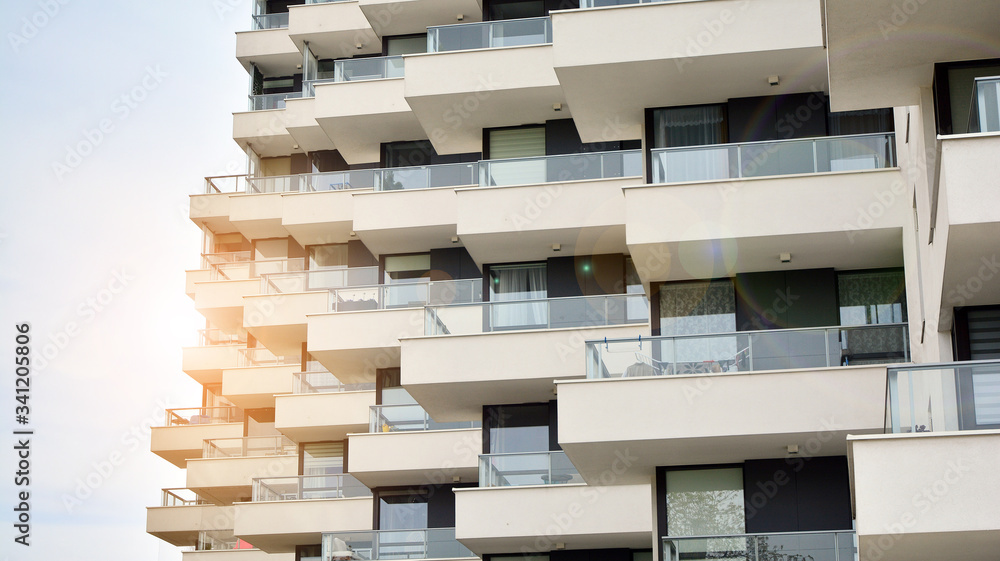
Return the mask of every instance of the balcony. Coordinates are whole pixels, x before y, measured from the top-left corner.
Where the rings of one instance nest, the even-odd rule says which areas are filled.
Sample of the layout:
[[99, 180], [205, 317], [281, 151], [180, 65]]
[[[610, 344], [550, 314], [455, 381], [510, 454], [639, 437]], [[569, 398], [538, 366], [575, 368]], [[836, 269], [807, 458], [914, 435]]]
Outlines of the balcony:
[[1000, 430], [1000, 361], [970, 361], [964, 362], [902, 366], [888, 369], [887, 412], [886, 433], [917, 433], [980, 430]]
[[[645, 108], [689, 105], [722, 102], [726, 99], [792, 93], [807, 83], [825, 91], [827, 66], [821, 63], [825, 54], [822, 1], [818, 0], [770, 0], [747, 2], [736, 0], [717, 0], [690, 2], [654, 2], [602, 8], [560, 11], [552, 14], [554, 69], [584, 143], [641, 138]], [[770, 87], [766, 76], [795, 77]]]
[[455, 539], [455, 528], [432, 528], [408, 530], [376, 530], [360, 532], [337, 532], [323, 533], [322, 544], [323, 559], [338, 559], [345, 558], [366, 560], [405, 559], [459, 559], [476, 557], [471, 551]]
[[236, 438], [208, 439], [204, 440], [200, 458], [190, 460], [187, 465], [187, 487], [202, 496], [221, 504], [228, 504], [251, 497], [251, 483], [254, 478], [288, 476], [295, 475], [298, 470], [297, 445], [285, 436], [273, 435]]
[[702, 560], [725, 558], [736, 558], [748, 561], [768, 561], [776, 559], [804, 559], [830, 561], [855, 561], [858, 557], [855, 532], [851, 531], [841, 532], [801, 532], [733, 535], [723, 536], [663, 537], [661, 558], [665, 561], [677, 561], [681, 559]]
[[296, 66], [302, 63], [302, 53], [289, 37], [289, 13], [279, 13], [277, 14], [262, 14], [253, 16], [254, 24], [251, 30], [236, 32], [236, 54], [239, 61], [247, 71], [251, 72], [251, 62], [266, 76], [279, 76], [291, 74]]
[[[654, 526], [653, 492], [648, 481], [642, 485], [613, 485], [598, 487], [576, 484], [544, 485], [455, 489], [456, 538], [478, 555], [509, 553], [529, 546], [533, 552], [543, 553], [556, 547], [558, 541], [567, 549], [648, 548], [653, 538]], [[561, 523], [552, 517], [564, 515], [567, 523]]]
[[458, 476], [461, 481], [476, 481], [476, 456], [483, 447], [481, 423], [477, 421], [438, 422], [433, 420], [422, 407], [416, 404], [395, 405], [373, 405], [367, 434], [353, 434], [350, 439], [351, 459], [350, 472], [370, 488], [447, 482]]
[[193, 559], [201, 560], [210, 559], [219, 559], [220, 553], [225, 553], [225, 558], [237, 560], [251, 560], [255, 561], [264, 559], [265, 553], [257, 549], [253, 549], [251, 545], [235, 536], [231, 528], [220, 530], [204, 531], [199, 534], [197, 545], [191, 550], [184, 552], [182, 558], [186, 561]]
[[561, 245], [561, 254], [584, 255], [607, 253], [627, 253], [625, 227], [625, 200], [622, 187], [643, 185], [642, 156], [639, 150], [628, 150], [481, 161], [479, 165], [481, 186], [489, 189], [461, 189], [457, 191], [458, 213], [457, 233], [477, 264], [546, 259], [552, 255], [551, 248], [555, 242]]
[[215, 328], [199, 330], [199, 346], [182, 348], [182, 370], [202, 385], [221, 383], [223, 370], [235, 367], [239, 359], [239, 350], [246, 347], [246, 333], [242, 328], [234, 332]]
[[[855, 515], [861, 559], [867, 561], [931, 561], [961, 550], [963, 559], [982, 561], [993, 558], [1000, 543], [1000, 514], [982, 507], [1000, 501], [1000, 490], [995, 483], [995, 474], [1000, 466], [1000, 360], [936, 364], [910, 365], [891, 368], [888, 374], [885, 435], [849, 436], [848, 447], [853, 511]], [[885, 469], [897, 465], [912, 466], [903, 470]]]
[[207, 439], [237, 437], [243, 435], [243, 412], [235, 407], [200, 407], [202, 408], [170, 409], [165, 411], [166, 426], [151, 428], [151, 452], [179, 467], [184, 468], [188, 459], [201, 457], [203, 449], [203, 441]]
[[302, 246], [323, 244], [348, 241], [353, 230], [354, 210], [353, 194], [361, 191], [354, 189], [336, 189], [335, 186], [353, 183], [353, 172], [343, 172], [339, 178], [332, 174], [324, 183], [331, 190], [300, 190], [293, 196], [282, 196], [282, 228]]
[[333, 267], [303, 271], [280, 273], [270, 273], [261, 275], [262, 287], [262, 294], [276, 294], [314, 292], [326, 292], [330, 290], [344, 287], [373, 285], [378, 283], [378, 266], [370, 267]]
[[649, 323], [649, 306], [644, 294], [613, 294], [603, 295], [539, 299], [535, 300], [463, 303], [459, 301], [446, 305], [427, 305], [425, 334], [429, 336], [446, 335], [463, 335], [520, 330], [558, 329], [643, 324]]
[[409, 308], [452, 303], [482, 302], [482, 279], [472, 279], [377, 285], [362, 287], [348, 287], [331, 290], [330, 309], [335, 312], [346, 312], [366, 310], [385, 310], [397, 308]]
[[242, 279], [240, 280], [217, 280], [194, 283], [195, 294], [194, 299], [195, 309], [211, 323], [219, 328], [229, 331], [235, 331], [243, 327], [243, 297], [258, 294], [260, 289], [260, 282], [256, 279]]
[[333, 77], [305, 83], [307, 94], [314, 90], [316, 99], [316, 120], [348, 163], [358, 164], [380, 160], [380, 143], [408, 140], [427, 136], [404, 98], [404, 60], [402, 56], [381, 57], [337, 60], [334, 65]]
[[249, 111], [258, 111], [278, 109], [286, 109], [285, 100], [298, 98], [302, 97], [302, 92], [289, 92], [285, 93], [279, 93], [252, 95], [249, 96]]
[[789, 175], [876, 170], [896, 167], [894, 132], [817, 138], [655, 149], [650, 152], [653, 163], [653, 183], [701, 182]]
[[334, 312], [308, 316], [307, 347], [311, 355], [325, 368], [335, 373], [338, 379], [347, 384], [374, 382], [376, 368], [387, 368], [399, 365], [399, 355], [400, 337], [419, 336], [423, 330], [423, 308], [398, 308], [394, 309], [369, 309], [352, 312]]
[[293, 374], [300, 369], [299, 364], [294, 363], [285, 365], [277, 364], [225, 369], [222, 375], [222, 393], [229, 401], [245, 410], [271, 408], [275, 407], [275, 399], [277, 395], [288, 394], [292, 392]]
[[[427, 336], [412, 336], [402, 340], [402, 382], [412, 396], [438, 421], [463, 420], [481, 415], [482, 407], [489, 404], [546, 401], [552, 399], [554, 380], [580, 378], [584, 377], [584, 341], [590, 339], [648, 336], [648, 308], [643, 294], [554, 299], [528, 302], [498, 302], [469, 306], [427, 307]], [[487, 362], [480, 359], [486, 356], [493, 358]]]
[[[567, 105], [552, 65], [552, 35], [548, 17], [428, 27], [428, 53], [408, 55], [404, 90], [405, 98], [439, 154], [482, 152], [482, 129], [543, 121], [554, 118], [553, 104]], [[564, 108], [560, 116], [569, 117]], [[511, 115], [517, 115], [516, 121], [511, 121]]]
[[490, 454], [480, 455], [479, 487], [505, 487], [531, 485], [547, 485], [585, 482], [563, 451], [548, 451], [546, 452]]
[[[834, 0], [826, 3], [826, 18], [831, 101], [834, 112], [884, 107], [899, 107], [921, 104], [921, 88], [930, 88], [933, 82], [933, 67], [935, 62], [959, 61], [996, 58], [996, 45], [990, 41], [955, 42], [947, 39], [952, 33], [961, 33], [970, 37], [992, 37], [1000, 19], [1000, 5], [990, 2], [940, 4], [928, 2], [915, 9], [901, 10], [900, 5], [892, 0]], [[932, 38], [912, 30], [930, 28], [937, 30]], [[875, 41], [858, 44], [857, 37], [875, 37]]]
[[[625, 188], [627, 245], [644, 283], [719, 276], [719, 271], [752, 272], [770, 270], [778, 253], [792, 253], [797, 268], [822, 268], [855, 269], [902, 266], [902, 231], [912, 208], [903, 202], [905, 181], [895, 163], [893, 134], [868, 135], [670, 149], [652, 150], [654, 184]], [[664, 220], [663, 208], [671, 208], [670, 220]], [[760, 220], [761, 216], [780, 216], [782, 220]]]
[[[279, 355], [292, 355], [300, 353], [302, 344], [306, 341], [307, 314], [326, 312], [329, 305], [329, 292], [310, 291], [306, 292], [255, 295], [245, 297], [243, 323], [247, 330], [258, 342]], [[280, 273], [286, 281], [289, 275], [297, 275], [317, 281], [328, 277], [300, 272], [298, 273]], [[266, 275], [270, 278], [262, 278], [262, 293], [273, 286], [274, 275]]]
[[[586, 480], [594, 483], [606, 470], [622, 471], [622, 454], [633, 457], [619, 481], [646, 481], [658, 466], [732, 463], [778, 456], [792, 444], [814, 456], [845, 455], [847, 435], [882, 433], [885, 422], [886, 363], [909, 360], [906, 326], [898, 325], [791, 330], [683, 337], [655, 337], [647, 340], [593, 341], [587, 343], [588, 380], [558, 382], [559, 406], [559, 443]], [[650, 411], [638, 424], [628, 411]]]
[[285, 122], [285, 128], [299, 146], [299, 149], [307, 153], [325, 150], [333, 150], [337, 148], [315, 120], [316, 100], [307, 90], [308, 83], [304, 81], [300, 97], [286, 99], [284, 112]]
[[236, 511], [235, 534], [256, 547], [270, 553], [294, 551], [296, 546], [318, 543], [324, 530], [331, 528], [365, 529], [372, 524], [372, 492], [350, 475], [338, 474], [284, 477], [258, 478], [253, 481], [252, 502], [239, 504]]
[[368, 434], [354, 434], [350, 436], [350, 472], [369, 487], [412, 485], [451, 482], [455, 476], [462, 481], [475, 481], [477, 476], [476, 456], [483, 447], [480, 421], [439, 422], [432, 420], [420, 405], [412, 404], [372, 405]]
[[[233, 138], [242, 149], [247, 150], [252, 145], [252, 150], [262, 157], [277, 157], [286, 156], [296, 153], [301, 153], [301, 149], [295, 149], [297, 143], [286, 127], [294, 120], [287, 112], [286, 105], [282, 104], [282, 108], [273, 108], [269, 110], [254, 110], [233, 113]], [[295, 52], [298, 63], [293, 63], [289, 68], [294, 68], [295, 64], [301, 64], [302, 54]], [[253, 33], [272, 33], [274, 30]], [[252, 104], [258, 102], [251, 99]]]
[[330, 2], [308, 2], [303, 5], [294, 5], [289, 7], [289, 36], [300, 52], [305, 49], [305, 43], [318, 59], [330, 59], [379, 53], [382, 49], [381, 41], [372, 24], [365, 16], [356, 0], [335, 0]]
[[375, 403], [375, 383], [343, 384], [331, 372], [320, 371], [294, 373], [293, 395], [275, 397], [275, 429], [298, 442], [344, 440], [351, 433], [364, 432], [368, 427], [369, 408]]
[[454, 188], [478, 184], [478, 162], [405, 167], [379, 170], [379, 181], [374, 193], [360, 194], [353, 199], [357, 216], [353, 227], [359, 237], [374, 254], [392, 254], [424, 251], [429, 247], [451, 246], [453, 237], [457, 235], [457, 196]]
[[188, 489], [163, 489], [161, 506], [147, 508], [146, 532], [151, 534], [173, 545], [182, 547], [197, 545], [199, 536], [202, 531], [224, 529], [232, 525], [233, 515], [232, 507], [217, 506]]
[[1000, 302], [1000, 286], [995, 282], [987, 282], [992, 277], [991, 260], [996, 258], [995, 249], [982, 246], [982, 240], [996, 239], [1000, 234], [1000, 161], [994, 156], [1000, 148], [1000, 133], [991, 132], [940, 137], [941, 148], [937, 203], [937, 225], [934, 236], [935, 244], [945, 246], [938, 254], [943, 263], [932, 286], [940, 282], [941, 293], [934, 298], [939, 298], [942, 321], [937, 329], [946, 330], [951, 326], [952, 308], [958, 302], [963, 306], [991, 305]]

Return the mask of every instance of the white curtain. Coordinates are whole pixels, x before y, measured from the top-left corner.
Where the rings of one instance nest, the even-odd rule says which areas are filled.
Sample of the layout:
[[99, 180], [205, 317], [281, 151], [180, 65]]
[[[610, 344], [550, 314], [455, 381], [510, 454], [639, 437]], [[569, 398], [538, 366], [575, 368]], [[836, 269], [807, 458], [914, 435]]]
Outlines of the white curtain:
[[[724, 141], [724, 111], [721, 105], [660, 109], [654, 113], [654, 148], [672, 148], [717, 145]], [[728, 148], [720, 147], [716, 149], [681, 150], [662, 153], [658, 163], [662, 174], [661, 181], [669, 182], [697, 181], [730, 178], [730, 156]]]
[[547, 303], [537, 301], [547, 297], [545, 265], [539, 265], [500, 267], [491, 268], [491, 301], [499, 303], [491, 306], [493, 313], [493, 326], [499, 328], [547, 324]]

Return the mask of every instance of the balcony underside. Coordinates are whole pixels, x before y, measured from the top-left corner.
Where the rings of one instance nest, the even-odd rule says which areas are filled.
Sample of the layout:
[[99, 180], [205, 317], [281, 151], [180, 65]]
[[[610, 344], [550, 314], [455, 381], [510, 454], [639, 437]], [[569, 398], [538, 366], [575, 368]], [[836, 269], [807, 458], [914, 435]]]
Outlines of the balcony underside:
[[829, 49], [830, 94], [832, 111], [841, 111], [918, 105], [920, 101], [919, 88], [932, 86], [934, 63], [995, 58], [1000, 56], [1000, 38], [995, 31], [1000, 25], [1000, 4], [987, 0], [963, 0], [948, 2], [923, 2], [901, 3], [894, 0], [827, 0], [826, 20]]
[[262, 366], [224, 370], [222, 378], [222, 394], [236, 406], [246, 410], [275, 407], [275, 395], [292, 393], [293, 372], [299, 371], [300, 367], [296, 365]]
[[210, 194], [191, 195], [190, 200], [189, 217], [196, 225], [208, 227], [213, 233], [220, 234], [237, 232], [229, 220], [230, 197], [229, 193], [214, 193]]
[[263, 551], [255, 549], [242, 549], [240, 550], [189, 551], [182, 552], [182, 561], [295, 561], [295, 552], [276, 554], [269, 554]]
[[370, 22], [375, 22], [382, 36], [387, 36], [425, 33], [428, 26], [441, 25], [447, 23], [459, 23], [456, 16], [461, 15], [464, 23], [478, 22], [482, 20], [482, 0], [360, 0], [360, 7]]
[[[796, 49], [655, 60], [635, 60], [578, 66], [563, 66], [555, 69], [568, 102], [574, 113], [574, 120], [583, 142], [601, 142], [641, 138], [645, 108], [677, 106], [724, 102], [728, 99], [826, 89], [825, 50], [820, 46]], [[796, 76], [775, 87], [768, 85], [767, 76]]]
[[353, 226], [353, 191], [325, 191], [314, 193], [301, 193], [289, 194], [282, 197], [282, 226], [301, 246], [348, 242]]
[[231, 504], [235, 502], [250, 500], [253, 478], [295, 476], [298, 472], [298, 456], [293, 454], [252, 457], [200, 458], [189, 461], [187, 465], [186, 487], [201, 496], [222, 504]]
[[583, 341], [588, 340], [649, 336], [648, 324], [622, 326], [508, 332], [416, 338], [402, 340], [402, 384], [435, 421], [444, 422], [470, 419], [480, 417], [485, 404], [545, 402], [554, 399], [554, 380], [579, 378], [584, 376], [585, 355]]
[[403, 96], [404, 82], [402, 78], [323, 84], [316, 86], [316, 121], [349, 164], [360, 164], [380, 161], [380, 143], [418, 139], [427, 136]]
[[239, 348], [245, 348], [245, 344], [236, 344], [234, 345], [218, 345], [203, 347], [186, 347], [182, 349], [182, 370], [201, 385], [221, 383], [223, 370], [236, 367], [239, 359]]
[[260, 194], [246, 194], [233, 197], [230, 206], [230, 221], [246, 239], [261, 239], [287, 237], [289, 235], [282, 225], [283, 199], [281, 193], [262, 193]]
[[886, 367], [865, 366], [707, 375], [682, 375], [559, 383], [559, 442], [586, 481], [595, 484], [610, 471], [621, 481], [648, 481], [657, 466], [674, 465], [720, 464], [787, 456], [787, 445], [799, 445], [800, 457], [845, 455], [847, 434], [878, 434], [884, 430]]
[[246, 298], [244, 309], [244, 325], [249, 333], [274, 354], [280, 356], [296, 356], [301, 354], [302, 344], [307, 340], [307, 314], [324, 313], [329, 309], [330, 296], [328, 291], [323, 291], [258, 295]]
[[308, 316], [308, 348], [311, 355], [343, 383], [364, 383], [374, 381], [376, 369], [396, 367], [400, 364], [400, 337], [422, 336], [424, 328], [424, 308], [403, 308], [399, 309], [331, 313]]
[[[556, 12], [553, 16], [555, 70], [584, 143], [641, 138], [644, 108], [714, 103], [733, 98], [811, 91], [826, 91], [827, 85], [821, 2], [817, 0], [716, 0], [709, 2], [660, 2], [599, 9]], [[777, 75], [782, 80], [779, 86], [770, 86], [767, 77]], [[600, 41], [594, 41], [594, 30], [600, 30]]]
[[260, 282], [256, 278], [248, 280], [218, 281], [210, 281], [195, 284], [195, 309], [202, 315], [207, 318], [212, 325], [218, 328], [229, 331], [235, 331], [243, 327], [243, 297], [258, 294]]
[[243, 434], [243, 422], [161, 427], [152, 427], [151, 432], [151, 442], [150, 447], [152, 452], [178, 467], [183, 468], [187, 465], [187, 460], [202, 457], [203, 440], [207, 439], [230, 438], [240, 438]]
[[478, 481], [479, 455], [482, 450], [482, 428], [472, 428], [457, 430], [411, 431], [351, 435], [349, 444], [350, 452], [350, 473], [369, 488], [450, 483], [458, 476], [463, 483]]
[[296, 66], [302, 64], [302, 55], [295, 45], [289, 38], [289, 28], [279, 28], [236, 32], [236, 51], [237, 59], [247, 71], [251, 72], [251, 62], [255, 64], [264, 75], [285, 75], [294, 70]]
[[299, 51], [304, 50], [304, 43], [308, 42], [311, 49], [318, 59], [331, 58], [342, 58], [366, 54], [376, 54], [381, 52], [381, 43], [378, 36], [356, 0], [325, 2], [293, 6], [289, 6], [289, 37]]
[[[517, 186], [461, 189], [457, 191], [458, 209], [457, 233], [477, 264], [540, 260], [559, 255], [593, 255], [615, 253], [627, 253], [624, 221], [625, 211], [622, 187], [642, 184], [641, 178], [611, 178], [593, 180], [557, 182]], [[561, 244], [558, 254], [553, 249], [553, 244]]]
[[[911, 206], [900, 190], [904, 186], [898, 169], [876, 171], [766, 177], [751, 179], [646, 186], [625, 189], [628, 247], [644, 284], [650, 282], [723, 277], [736, 273], [768, 271], [780, 266], [797, 269], [821, 268], [856, 269], [902, 266], [902, 234]], [[791, 253], [792, 262], [781, 266], [778, 259], [780, 253]]]
[[231, 528], [234, 518], [233, 506], [199, 505], [188, 505], [184, 506], [160, 507], [147, 507], [146, 532], [175, 546], [182, 547], [198, 545], [199, 532], [209, 530], [225, 530]]
[[315, 98], [291, 98], [285, 100], [285, 112], [287, 116], [286, 129], [300, 149], [308, 153], [323, 150], [332, 150], [336, 148], [333, 142], [315, 120]]
[[301, 148], [295, 148], [297, 143], [287, 129], [287, 124], [291, 121], [284, 108], [276, 109], [233, 113], [233, 138], [242, 149], [246, 150], [251, 144], [255, 153], [262, 157], [273, 157], [286, 156], [296, 153], [302, 153]]
[[269, 553], [294, 552], [296, 546], [320, 543], [323, 532], [333, 528], [344, 531], [372, 529], [372, 497], [324, 499], [244, 503], [237, 505], [234, 534], [258, 548]]
[[374, 255], [413, 253], [423, 252], [430, 248], [455, 247], [452, 238], [457, 235], [456, 216], [456, 193], [453, 187], [392, 191], [360, 194], [353, 199], [358, 216], [353, 225], [358, 237]]
[[[423, 54], [406, 56], [405, 98], [438, 154], [482, 152], [482, 129], [517, 125], [571, 117], [552, 65], [552, 45], [533, 45], [527, 46]], [[561, 103], [562, 111], [556, 111], [552, 106]]]
[[375, 405], [375, 391], [350, 392], [320, 393], [279, 396], [275, 398], [275, 429], [297, 442], [337, 441], [346, 439], [348, 434], [367, 432], [369, 425], [370, 406]]

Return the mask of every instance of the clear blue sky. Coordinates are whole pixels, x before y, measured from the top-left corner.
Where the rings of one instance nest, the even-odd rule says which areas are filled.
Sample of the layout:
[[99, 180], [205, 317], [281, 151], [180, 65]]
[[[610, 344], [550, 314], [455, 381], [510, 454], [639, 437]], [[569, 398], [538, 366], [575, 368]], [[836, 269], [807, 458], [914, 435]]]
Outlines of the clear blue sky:
[[[250, 0], [198, 0], [174, 2], [82, 2], [78, 0], [35, 0], [5, 3], [2, 24], [0, 110], [5, 125], [0, 156], [5, 163], [0, 208], [0, 456], [0, 560], [142, 561], [181, 558], [174, 548], [145, 534], [145, 507], [159, 504], [161, 487], [184, 487], [184, 472], [150, 453], [147, 426], [162, 423], [162, 408], [200, 406], [200, 388], [181, 371], [181, 346], [195, 344], [201, 321], [184, 292], [184, 270], [197, 268], [200, 232], [186, 217], [188, 195], [201, 191], [205, 175], [223, 175], [234, 165], [242, 167], [245, 159], [231, 138], [233, 111], [245, 110], [248, 77], [235, 59], [235, 31], [250, 27]], [[30, 320], [36, 364], [30, 401], [30, 425], [34, 430], [31, 460], [31, 547], [14, 544], [14, 386], [13, 377], [14, 324]]]

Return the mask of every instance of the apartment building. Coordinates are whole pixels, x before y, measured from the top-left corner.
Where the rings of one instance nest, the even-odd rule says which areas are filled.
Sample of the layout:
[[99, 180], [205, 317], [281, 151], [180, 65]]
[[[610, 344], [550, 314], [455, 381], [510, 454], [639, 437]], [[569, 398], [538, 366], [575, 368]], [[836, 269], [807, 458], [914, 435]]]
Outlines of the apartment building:
[[187, 292], [207, 321], [199, 345], [184, 349], [183, 370], [205, 388], [189, 409], [172, 409], [152, 435], [152, 452], [186, 471], [186, 489], [164, 489], [162, 505], [148, 508], [147, 532], [184, 549], [184, 561], [334, 560], [663, 561], [722, 559], [765, 561], [992, 560], [1000, 549], [1000, 118], [1000, 3], [984, 0], [342, 0], [256, 0], [251, 29], [237, 34], [237, 58], [249, 72], [250, 110], [234, 114], [233, 138], [248, 155], [248, 174], [207, 178], [205, 193], [191, 197], [190, 219], [204, 232], [203, 266], [187, 273]]

